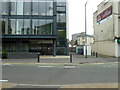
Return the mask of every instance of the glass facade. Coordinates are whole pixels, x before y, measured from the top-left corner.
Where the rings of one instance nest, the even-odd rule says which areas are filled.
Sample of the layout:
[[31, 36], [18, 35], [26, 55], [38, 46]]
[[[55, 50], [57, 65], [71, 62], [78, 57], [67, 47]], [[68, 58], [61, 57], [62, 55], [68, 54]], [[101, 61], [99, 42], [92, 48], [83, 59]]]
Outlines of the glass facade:
[[[17, 39], [12, 41], [15, 41], [10, 43], [6, 41], [3, 45], [5, 45], [4, 47], [7, 52], [29, 52], [31, 48], [32, 49], [40, 49], [43, 55], [44, 54], [51, 54], [54, 52], [53, 47], [57, 46], [56, 47], [60, 50], [56, 50], [58, 51], [57, 54], [62, 53], [60, 54], [65, 54], [66, 48], [66, 9], [65, 4], [67, 3], [61, 2], [57, 2], [57, 4], [55, 6], [53, 0], [33, 0], [25, 2], [24, 0], [18, 1], [12, 0], [14, 1], [8, 2], [3, 2], [2, 15], [3, 15], [2, 26], [2, 33], [9, 36], [9, 35], [12, 36], [16, 35], [17, 36], [27, 36], [32, 35], [37, 37], [38, 36], [43, 36], [47, 38], [48, 40], [41, 38], [40, 39], [42, 40], [38, 40], [33, 43], [32, 42], [33, 39], [28, 39], [24, 41], [24, 38], [22, 41], [19, 37], [18, 42]], [[53, 12], [57, 13], [55, 14], [57, 15], [53, 15]], [[52, 38], [48, 38], [46, 37], [51, 36]], [[55, 39], [54, 37], [53, 39], [53, 35], [55, 36], [56, 35]], [[52, 9], [55, 8], [57, 9]], [[55, 42], [53, 41], [56, 40]], [[56, 44], [55, 46], [53, 45]], [[54, 18], [55, 17], [57, 18]]]

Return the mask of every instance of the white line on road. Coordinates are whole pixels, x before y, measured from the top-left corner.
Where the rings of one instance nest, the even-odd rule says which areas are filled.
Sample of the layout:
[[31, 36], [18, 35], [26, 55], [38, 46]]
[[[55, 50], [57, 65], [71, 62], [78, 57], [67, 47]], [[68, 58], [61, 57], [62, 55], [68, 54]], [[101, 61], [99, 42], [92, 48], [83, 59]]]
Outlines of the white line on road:
[[37, 66], [40, 67], [44, 67], [51, 68], [55, 66]]
[[63, 68], [75, 68], [77, 66], [66, 66]]
[[37, 86], [50, 87], [57, 87], [62, 85], [44, 85], [32, 84], [18, 84], [16, 85], [23, 86], [36, 86], [37, 88]]
[[8, 82], [8, 80], [0, 80], [0, 82]]
[[9, 66], [13, 66], [10, 64], [1, 64], [5, 66], [5, 65]]
[[76, 68], [76, 66], [62, 66], [64, 67], [60, 66], [39, 66], [37, 67], [46, 68], [51, 68], [55, 67], [60, 68]]

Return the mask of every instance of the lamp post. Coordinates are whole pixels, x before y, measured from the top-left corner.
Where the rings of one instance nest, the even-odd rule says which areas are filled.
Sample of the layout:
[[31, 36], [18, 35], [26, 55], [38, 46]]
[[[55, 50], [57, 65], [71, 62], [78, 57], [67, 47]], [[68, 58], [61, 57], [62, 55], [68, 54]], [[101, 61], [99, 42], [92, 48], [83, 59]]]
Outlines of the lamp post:
[[85, 48], [85, 58], [87, 58], [87, 19], [86, 10], [86, 6], [89, 0], [85, 3], [85, 45], [86, 43]]

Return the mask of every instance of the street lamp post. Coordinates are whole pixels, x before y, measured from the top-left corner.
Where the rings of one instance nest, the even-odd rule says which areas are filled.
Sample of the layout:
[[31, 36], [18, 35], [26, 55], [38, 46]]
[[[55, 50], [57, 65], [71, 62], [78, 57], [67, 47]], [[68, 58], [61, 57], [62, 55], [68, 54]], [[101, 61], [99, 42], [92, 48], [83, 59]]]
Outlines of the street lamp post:
[[86, 10], [86, 6], [89, 0], [85, 3], [85, 44], [86, 42], [85, 49], [85, 58], [87, 58], [87, 19]]

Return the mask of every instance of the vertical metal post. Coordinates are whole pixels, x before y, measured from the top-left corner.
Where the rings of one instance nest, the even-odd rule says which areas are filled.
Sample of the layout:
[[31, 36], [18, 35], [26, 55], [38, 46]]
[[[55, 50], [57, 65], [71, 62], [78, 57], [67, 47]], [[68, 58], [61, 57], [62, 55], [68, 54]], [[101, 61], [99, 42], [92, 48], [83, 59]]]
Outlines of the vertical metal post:
[[38, 64], [40, 61], [40, 53], [38, 53]]
[[85, 43], [86, 41], [85, 50], [85, 58], [87, 58], [87, 20], [86, 17], [87, 19], [86, 10], [86, 6], [88, 2], [88, 0], [85, 4]]
[[72, 63], [72, 54], [70, 52], [70, 63]]

